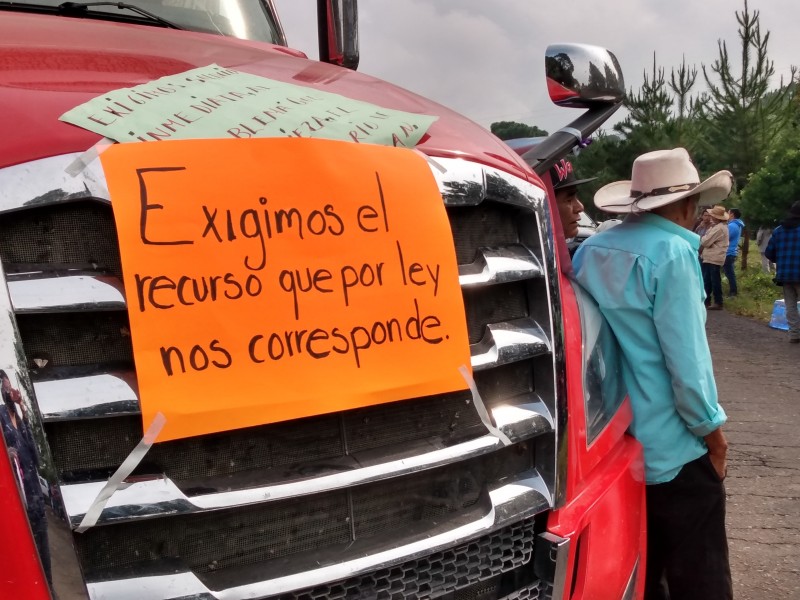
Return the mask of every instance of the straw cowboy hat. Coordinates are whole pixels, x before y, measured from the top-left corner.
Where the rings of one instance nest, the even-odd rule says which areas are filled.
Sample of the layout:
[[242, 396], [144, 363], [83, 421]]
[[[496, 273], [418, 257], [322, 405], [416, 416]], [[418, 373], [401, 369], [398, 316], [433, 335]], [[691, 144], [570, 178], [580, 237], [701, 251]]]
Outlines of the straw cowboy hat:
[[632, 180], [615, 182], [600, 188], [594, 196], [595, 206], [604, 211], [614, 213], [632, 213], [649, 211], [678, 201], [689, 196], [700, 195], [699, 205], [708, 206], [722, 201], [729, 195], [733, 179], [732, 174], [728, 171], [719, 171], [701, 183], [696, 167], [692, 163], [688, 153], [683, 147], [670, 150], [660, 150], [641, 155], [634, 162], [632, 169]]
[[729, 212], [728, 214], [723, 206], [717, 205], [710, 209], [706, 210], [706, 213], [713, 218], [719, 221], [727, 221], [729, 217]]

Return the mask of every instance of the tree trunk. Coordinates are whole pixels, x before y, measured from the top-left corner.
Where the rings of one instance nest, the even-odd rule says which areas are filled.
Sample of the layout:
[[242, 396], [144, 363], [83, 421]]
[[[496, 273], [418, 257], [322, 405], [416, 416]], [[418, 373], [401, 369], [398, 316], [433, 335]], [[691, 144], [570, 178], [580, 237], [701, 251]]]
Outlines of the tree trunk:
[[742, 240], [743, 238], [741, 257], [741, 268], [742, 272], [746, 271], [747, 267], [747, 263], [749, 247], [750, 238], [748, 229], [744, 228], [742, 232]]

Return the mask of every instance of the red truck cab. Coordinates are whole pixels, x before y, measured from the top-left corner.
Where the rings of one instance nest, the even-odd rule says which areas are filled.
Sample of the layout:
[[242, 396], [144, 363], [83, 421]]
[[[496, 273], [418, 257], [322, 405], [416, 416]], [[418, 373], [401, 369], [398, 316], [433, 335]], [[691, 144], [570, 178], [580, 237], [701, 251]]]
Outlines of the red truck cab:
[[[12, 4], [0, 7], [0, 131], [0, 261], [0, 368], [3, 372], [3, 435], [0, 442], [0, 597], [38, 599], [432, 598], [626, 600], [642, 597], [645, 541], [643, 462], [640, 446], [626, 434], [631, 409], [614, 375], [614, 347], [599, 312], [570, 282], [570, 260], [545, 172], [618, 108], [624, 87], [613, 54], [590, 47], [557, 47], [548, 52], [548, 86], [559, 103], [584, 109], [579, 118], [522, 157], [486, 130], [453, 111], [403, 89], [343, 67], [356, 65], [353, 2], [319, 2], [320, 62], [287, 47], [272, 1], [260, 2], [266, 41], [168, 27], [193, 3], [163, 1], [164, 13], [122, 16], [73, 3], [64, 8]], [[97, 154], [104, 142], [98, 135], [58, 119], [67, 111], [99, 95], [212, 64], [403, 111], [438, 117], [415, 148], [427, 157], [449, 218], [463, 292], [474, 380], [488, 415], [488, 424], [470, 401], [469, 391], [426, 397], [155, 444], [99, 510], [92, 527], [78, 531], [89, 509], [140, 443], [143, 432], [126, 299], [111, 201]]]

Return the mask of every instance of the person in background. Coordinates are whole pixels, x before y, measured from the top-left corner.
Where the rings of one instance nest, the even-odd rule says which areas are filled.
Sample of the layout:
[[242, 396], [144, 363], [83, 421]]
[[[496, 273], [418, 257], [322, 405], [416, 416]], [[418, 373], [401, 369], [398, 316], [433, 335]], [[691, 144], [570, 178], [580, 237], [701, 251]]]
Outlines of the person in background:
[[713, 224], [707, 210], [705, 210], [697, 220], [693, 228], [693, 231], [702, 238], [703, 235], [710, 229]]
[[679, 148], [646, 153], [634, 160], [632, 180], [608, 184], [595, 193], [595, 206], [607, 212], [628, 214], [623, 223], [582, 243], [572, 260], [576, 282], [594, 298], [620, 344], [623, 376], [634, 416], [629, 431], [644, 447], [648, 539], [645, 581], [645, 600], [732, 600], [732, 589], [725, 524], [725, 491], [723, 483], [727, 469], [727, 443], [721, 427], [728, 418], [719, 403], [705, 327], [704, 293], [697, 255], [701, 239], [692, 231], [698, 205], [711, 205], [726, 199], [734, 179], [729, 171], [720, 171], [702, 182], [686, 150]]
[[[712, 225], [711, 219], [707, 210], [703, 210], [700, 216], [698, 216], [692, 229], [696, 234], [702, 238]], [[702, 246], [697, 254], [701, 264], [701, 272], [702, 270]], [[703, 273], [704, 280], [705, 282], [705, 273]]]
[[725, 262], [729, 244], [727, 223], [729, 215], [722, 206], [717, 206], [705, 211], [704, 216], [709, 225], [701, 239], [700, 244], [701, 266], [706, 296], [705, 303], [708, 310], [721, 310], [723, 306], [723, 297], [721, 279], [721, 269]]
[[738, 291], [736, 277], [734, 268], [738, 252], [738, 245], [745, 225], [741, 218], [741, 211], [736, 208], [730, 208], [729, 213], [728, 229], [729, 235], [729, 245], [723, 267], [724, 274], [729, 283], [729, 297], [734, 297], [738, 295]]
[[772, 228], [762, 226], [757, 230], [756, 242], [761, 255], [761, 261], [762, 271], [766, 273], [772, 273], [775, 269], [775, 264], [766, 257], [765, 252], [772, 235]]
[[783, 286], [786, 316], [789, 327], [789, 343], [800, 343], [800, 315], [797, 304], [800, 299], [800, 200], [793, 203], [786, 217], [774, 231], [765, 251], [766, 258], [776, 264], [775, 284]]
[[582, 179], [578, 180], [574, 173], [573, 165], [565, 159], [561, 159], [551, 167], [549, 172], [554, 191], [564, 236], [568, 240], [575, 237], [578, 233], [578, 222], [584, 207], [578, 196], [577, 186], [593, 181], [595, 178]]

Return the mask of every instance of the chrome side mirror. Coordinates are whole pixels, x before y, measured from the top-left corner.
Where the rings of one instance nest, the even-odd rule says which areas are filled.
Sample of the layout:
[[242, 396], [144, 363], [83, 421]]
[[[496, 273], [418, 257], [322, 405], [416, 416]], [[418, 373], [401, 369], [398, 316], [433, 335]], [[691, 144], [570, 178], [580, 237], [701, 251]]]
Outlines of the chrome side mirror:
[[545, 68], [548, 90], [551, 100], [559, 106], [582, 108], [589, 108], [602, 104], [613, 104], [621, 102], [625, 95], [625, 87], [623, 75], [617, 59], [613, 53], [600, 47], [581, 44], [559, 44], [549, 46], [546, 51], [545, 60]]
[[356, 70], [359, 62], [358, 19], [357, 0], [317, 0], [318, 35], [319, 41], [319, 55], [320, 61]]

